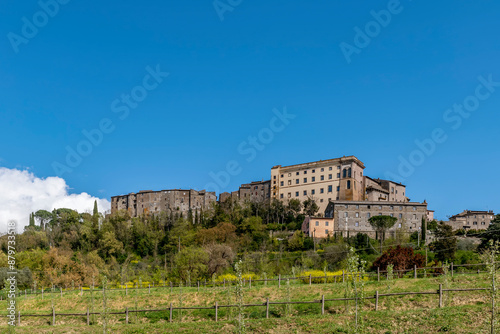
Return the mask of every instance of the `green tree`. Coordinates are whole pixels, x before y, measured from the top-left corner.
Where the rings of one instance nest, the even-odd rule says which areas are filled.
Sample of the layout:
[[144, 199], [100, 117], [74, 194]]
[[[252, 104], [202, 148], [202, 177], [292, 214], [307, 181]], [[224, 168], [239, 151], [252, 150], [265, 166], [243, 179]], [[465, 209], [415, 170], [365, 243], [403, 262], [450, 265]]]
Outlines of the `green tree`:
[[93, 216], [96, 217], [99, 215], [98, 209], [97, 200], [94, 201]]
[[304, 212], [305, 214], [310, 216], [312, 217], [318, 212], [319, 208], [319, 207], [316, 203], [312, 198], [307, 198], [309, 199], [304, 200], [303, 204]]
[[380, 242], [380, 253], [382, 253], [382, 244], [385, 239], [385, 233], [386, 231], [394, 226], [397, 220], [397, 218], [389, 216], [381, 215], [377, 216], [373, 216], [369, 218], [369, 222], [373, 229], [377, 232]]
[[497, 214], [485, 232], [481, 234], [480, 239], [481, 237], [481, 243], [478, 248], [479, 250], [483, 250], [489, 248], [490, 246], [490, 240], [494, 242], [495, 241], [500, 241], [500, 214]]
[[430, 244], [430, 249], [435, 252], [435, 258], [440, 261], [444, 262], [445, 261], [451, 262], [454, 260], [457, 247], [457, 240], [451, 226], [446, 224], [441, 221], [437, 226], [435, 233], [437, 240]]
[[288, 241], [288, 249], [291, 251], [298, 251], [303, 249], [304, 247], [304, 241], [305, 237], [303, 232], [299, 230], [297, 230]]
[[174, 260], [179, 278], [185, 281], [189, 278], [192, 280], [196, 280], [206, 275], [207, 271], [207, 264], [209, 260], [209, 256], [207, 252], [203, 249], [198, 247], [191, 246], [183, 249], [178, 253], [175, 256]]

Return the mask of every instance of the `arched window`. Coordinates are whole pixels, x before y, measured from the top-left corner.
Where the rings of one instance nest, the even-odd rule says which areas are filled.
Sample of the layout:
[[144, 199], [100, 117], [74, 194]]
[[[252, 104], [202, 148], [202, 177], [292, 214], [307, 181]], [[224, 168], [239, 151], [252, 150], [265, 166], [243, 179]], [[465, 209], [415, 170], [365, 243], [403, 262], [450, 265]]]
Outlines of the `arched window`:
[[350, 179], [351, 175], [351, 168], [349, 168], [348, 171], [348, 176]]
[[347, 189], [351, 189], [351, 182], [349, 179], [347, 182]]
[[346, 178], [347, 176], [347, 169], [343, 169], [343, 178]]

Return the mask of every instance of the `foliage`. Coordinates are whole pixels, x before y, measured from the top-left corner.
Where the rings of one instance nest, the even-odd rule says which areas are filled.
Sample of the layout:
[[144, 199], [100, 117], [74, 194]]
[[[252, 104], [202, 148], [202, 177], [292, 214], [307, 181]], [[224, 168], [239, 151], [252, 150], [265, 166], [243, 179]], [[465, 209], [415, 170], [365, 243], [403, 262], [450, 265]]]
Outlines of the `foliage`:
[[435, 234], [438, 240], [437, 240], [430, 244], [430, 249], [436, 253], [435, 258], [442, 262], [447, 261], [451, 262], [454, 260], [457, 247], [457, 239], [455, 236], [451, 226], [440, 222], [437, 227]]
[[413, 269], [415, 265], [419, 268], [425, 266], [425, 259], [422, 255], [414, 253], [413, 248], [407, 247], [401, 247], [400, 245], [390, 248], [381, 255], [372, 265], [372, 269], [380, 268], [380, 270], [385, 271], [390, 263], [393, 265], [394, 270], [406, 270]]

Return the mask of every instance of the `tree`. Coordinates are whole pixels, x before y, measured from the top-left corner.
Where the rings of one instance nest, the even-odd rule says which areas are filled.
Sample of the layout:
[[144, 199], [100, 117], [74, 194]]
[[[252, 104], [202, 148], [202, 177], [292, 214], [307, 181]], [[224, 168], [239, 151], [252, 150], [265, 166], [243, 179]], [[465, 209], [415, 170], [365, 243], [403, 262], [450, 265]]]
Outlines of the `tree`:
[[316, 203], [312, 198], [307, 198], [309, 199], [304, 200], [303, 204], [304, 212], [305, 214], [310, 216], [312, 217], [318, 212], [319, 208], [319, 207]]
[[419, 254], [415, 254], [413, 249], [409, 247], [401, 247], [399, 244], [396, 248], [391, 247], [385, 252], [374, 262], [372, 267], [373, 269], [380, 268], [380, 270], [386, 270], [388, 265], [392, 264], [394, 270], [407, 270], [412, 269], [415, 265], [418, 267], [423, 267], [425, 263], [425, 257]]
[[397, 218], [389, 216], [379, 215], [381, 216], [373, 216], [369, 218], [369, 222], [373, 229], [377, 232], [380, 242], [380, 253], [382, 253], [382, 244], [384, 239], [385, 241], [385, 233], [386, 231], [394, 226], [397, 220]]
[[225, 244], [212, 244], [204, 248], [208, 254], [209, 258], [207, 266], [208, 271], [208, 275], [210, 278], [214, 274], [220, 274], [223, 270], [231, 265], [233, 261], [235, 256], [234, 252], [230, 246]]
[[303, 249], [304, 247], [304, 241], [305, 237], [303, 232], [299, 230], [297, 230], [288, 241], [288, 249], [291, 251], [298, 251]]
[[182, 280], [186, 281], [188, 278], [193, 281], [198, 279], [205, 275], [207, 271], [207, 264], [209, 260], [209, 256], [207, 252], [201, 248], [192, 246], [183, 249], [178, 253], [176, 254], [174, 259], [178, 275]]
[[436, 253], [435, 256], [436, 259], [443, 262], [448, 261], [450, 262], [454, 260], [457, 247], [457, 240], [455, 236], [453, 231], [452, 226], [446, 224], [441, 221], [438, 225], [435, 234], [438, 240], [437, 240], [430, 244], [430, 249]]
[[98, 210], [97, 200], [94, 201], [93, 216], [96, 217], [97, 217], [99, 213]]
[[51, 221], [54, 217], [52, 213], [48, 211], [44, 210], [39, 210], [34, 214], [34, 218], [38, 219], [40, 222], [40, 226], [43, 231], [45, 229], [45, 225]]
[[480, 239], [481, 237], [481, 243], [478, 248], [479, 250], [483, 250], [487, 248], [489, 248], [490, 242], [489, 243], [490, 240], [495, 241], [500, 241], [500, 214], [497, 214], [485, 232], [481, 234]]

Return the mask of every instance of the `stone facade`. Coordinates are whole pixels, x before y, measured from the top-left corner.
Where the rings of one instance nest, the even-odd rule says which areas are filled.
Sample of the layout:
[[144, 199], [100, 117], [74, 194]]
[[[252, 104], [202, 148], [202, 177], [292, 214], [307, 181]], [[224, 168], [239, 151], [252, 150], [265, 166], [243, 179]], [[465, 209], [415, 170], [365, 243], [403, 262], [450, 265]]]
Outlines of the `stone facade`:
[[271, 170], [271, 198], [287, 201], [293, 198], [303, 201], [309, 198], [314, 199], [319, 207], [319, 212], [324, 212], [330, 201], [375, 201], [398, 202], [408, 202], [409, 200], [406, 196], [406, 187], [402, 184], [387, 180], [373, 179], [364, 175], [364, 164], [354, 156], [338, 158], [288, 166], [274, 166]]
[[230, 193], [226, 192], [219, 194], [219, 202], [223, 202], [230, 198], [234, 200], [249, 201], [253, 202], [266, 203], [270, 203], [270, 187], [271, 183], [270, 179], [265, 181], [256, 181], [249, 183], [241, 185], [238, 190]]
[[150, 190], [142, 191], [138, 193], [132, 193], [125, 195], [111, 197], [111, 214], [120, 210], [127, 210], [132, 218], [148, 214], [157, 214], [161, 212], [174, 213], [179, 213], [185, 216], [190, 210], [195, 211], [207, 210], [211, 208], [213, 203], [217, 200], [215, 192], [198, 191], [191, 189], [187, 190], [177, 189], [153, 191]]
[[454, 230], [461, 229], [470, 229], [485, 230], [490, 226], [491, 222], [495, 217], [494, 211], [481, 211], [465, 210], [461, 213], [453, 216], [449, 218], [449, 221], [444, 223], [452, 226]]
[[301, 229], [304, 234], [310, 237], [319, 238], [325, 238], [329, 236], [333, 236], [334, 232], [334, 219], [332, 218], [318, 217], [314, 217], [306, 216], [302, 225]]
[[427, 203], [390, 201], [386, 202], [376, 201], [330, 201], [325, 211], [325, 217], [329, 218], [333, 218], [335, 222], [335, 232], [347, 236], [351, 236], [360, 233], [366, 233], [371, 237], [375, 237], [375, 232], [368, 221], [370, 217], [378, 215], [387, 215], [398, 219], [394, 227], [388, 231], [393, 234], [398, 230], [409, 233], [421, 230], [421, 226], [422, 218], [426, 219], [427, 215]]

